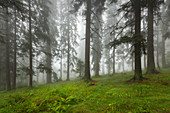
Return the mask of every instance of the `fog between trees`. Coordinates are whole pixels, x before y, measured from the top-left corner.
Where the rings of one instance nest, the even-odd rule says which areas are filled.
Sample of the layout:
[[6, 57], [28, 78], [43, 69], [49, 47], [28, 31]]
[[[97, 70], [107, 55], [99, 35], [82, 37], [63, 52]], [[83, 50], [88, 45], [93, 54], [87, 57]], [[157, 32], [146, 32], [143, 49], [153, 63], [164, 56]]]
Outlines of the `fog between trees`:
[[[9, 90], [27, 86], [31, 87], [38, 84], [43, 84], [75, 79], [77, 78], [82, 79], [88, 82], [92, 80], [92, 76], [99, 77], [105, 75], [113, 75], [117, 73], [125, 73], [129, 71], [134, 71], [133, 81], [144, 79], [142, 75], [145, 74], [155, 74], [159, 73], [161, 68], [165, 68], [170, 66], [170, 51], [169, 37], [170, 1], [166, 0], [115, 0], [35, 0], [0, 0], [0, 79], [0, 90]], [[141, 72], [145, 69], [144, 73]]]

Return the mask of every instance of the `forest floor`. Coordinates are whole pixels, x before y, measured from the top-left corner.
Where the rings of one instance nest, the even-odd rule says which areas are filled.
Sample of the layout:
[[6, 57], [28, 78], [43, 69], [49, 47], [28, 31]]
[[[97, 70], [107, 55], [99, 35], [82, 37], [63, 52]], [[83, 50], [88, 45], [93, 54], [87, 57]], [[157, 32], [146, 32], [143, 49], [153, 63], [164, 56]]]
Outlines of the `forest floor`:
[[164, 69], [161, 74], [157, 75], [143, 75], [149, 79], [144, 81], [136, 83], [129, 83], [125, 81], [129, 80], [132, 76], [129, 76], [130, 73], [125, 74], [119, 74], [112, 76], [108, 76], [97, 78], [92, 79], [98, 82], [85, 84], [82, 80], [77, 80], [66, 82], [60, 82], [55, 84], [41, 85], [34, 86], [33, 89], [24, 88], [11, 91], [6, 91], [0, 92], [0, 113], [40, 113], [38, 112], [47, 113], [51, 112], [54, 113], [97, 113], [137, 113], [141, 112], [154, 113], [170, 113], [170, 69]]

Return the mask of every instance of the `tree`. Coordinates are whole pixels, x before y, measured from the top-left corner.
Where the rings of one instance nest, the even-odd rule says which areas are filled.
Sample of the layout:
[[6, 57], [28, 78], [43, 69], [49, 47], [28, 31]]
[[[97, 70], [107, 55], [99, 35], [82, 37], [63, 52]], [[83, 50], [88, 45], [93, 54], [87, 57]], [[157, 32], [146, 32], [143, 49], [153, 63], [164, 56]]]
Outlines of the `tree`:
[[16, 62], [17, 56], [17, 41], [16, 43], [17, 39], [17, 24], [16, 26], [17, 22], [16, 12], [17, 14], [16, 9], [14, 13], [16, 14], [14, 14], [15, 16], [15, 23], [14, 21], [15, 25], [15, 29], [14, 27], [15, 31], [14, 36], [14, 71], [13, 84], [13, 88], [16, 89], [16, 83], [17, 69], [17, 60]]
[[84, 76], [85, 81], [90, 81], [91, 80], [90, 71], [90, 31], [91, 17], [91, 0], [87, 0], [87, 4], [86, 19], [86, 36], [85, 51], [85, 78]]
[[148, 31], [147, 46], [147, 74], [151, 74], [158, 73], [155, 68], [155, 63], [154, 58], [155, 60], [154, 55], [154, 43], [153, 32], [153, 28], [154, 14], [153, 16], [154, 9], [154, 5], [153, 7], [154, 2], [156, 2], [155, 0], [151, 0], [149, 1], [148, 2]]
[[[141, 44], [140, 40], [136, 40], [135, 45], [134, 43], [135, 55], [135, 71], [134, 80], [142, 80], [142, 76], [141, 63]], [[135, 13], [135, 38], [137, 38], [141, 37], [141, 0], [133, 0]]]
[[8, 25], [9, 27], [8, 22], [9, 22], [8, 18], [9, 14], [8, 11], [8, 7], [6, 7], [6, 78], [7, 90], [11, 90], [11, 83], [10, 78], [11, 80], [10, 75], [10, 60], [9, 47], [9, 30]]
[[32, 31], [31, 18], [32, 17], [31, 10], [31, 0], [28, 0], [29, 8], [29, 44], [30, 58], [30, 74], [29, 72], [30, 76], [30, 79], [29, 84], [30, 88], [32, 88], [32, 84], [33, 72], [32, 65], [33, 67], [32, 62]]
[[76, 65], [76, 69], [73, 69], [74, 72], [79, 74], [79, 77], [83, 77], [84, 67], [84, 62], [80, 59], [78, 59]]

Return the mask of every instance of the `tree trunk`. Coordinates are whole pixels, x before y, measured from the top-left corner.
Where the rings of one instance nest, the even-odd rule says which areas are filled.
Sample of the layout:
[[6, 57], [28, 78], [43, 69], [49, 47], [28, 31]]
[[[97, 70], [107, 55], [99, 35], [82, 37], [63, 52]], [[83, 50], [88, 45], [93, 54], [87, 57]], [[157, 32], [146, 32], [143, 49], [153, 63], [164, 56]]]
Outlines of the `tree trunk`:
[[154, 44], [153, 33], [153, 17], [154, 19], [153, 14], [153, 3], [154, 1], [152, 0], [150, 2], [149, 0], [148, 11], [148, 31], [147, 46], [147, 60], [148, 58], [147, 63], [147, 74], [153, 74], [157, 73], [156, 69], [155, 68], [154, 53], [154, 46], [153, 42]]
[[125, 73], [125, 59], [123, 57], [122, 63], [123, 73]]
[[166, 66], [165, 51], [165, 37], [162, 37], [162, 67], [165, 68]]
[[104, 58], [102, 61], [102, 72], [104, 76], [105, 73], [105, 67]]
[[[135, 46], [134, 44], [135, 48], [135, 71], [134, 80], [142, 80], [142, 76], [141, 63], [141, 43], [140, 41], [136, 41]], [[134, 38], [139, 37], [141, 36], [141, 0], [134, 0], [135, 4], [135, 35], [136, 37]]]
[[32, 25], [31, 18], [31, 0], [28, 0], [29, 4], [29, 35], [30, 43], [29, 41], [30, 45], [29, 44], [30, 48], [29, 46], [30, 52], [30, 74], [29, 87], [32, 88], [32, 79], [33, 75], [31, 74], [33, 74], [32, 63], [32, 28], [31, 23]]
[[47, 59], [47, 69], [48, 67], [47, 74], [47, 82], [48, 84], [52, 82], [51, 78], [52, 79], [51, 73], [52, 75], [52, 61], [51, 48], [51, 42], [50, 40], [47, 44], [47, 54], [48, 52]]
[[91, 19], [91, 0], [87, 0], [87, 10], [86, 15], [87, 13], [86, 18], [86, 36], [85, 51], [85, 78], [84, 76], [85, 81], [90, 81], [91, 80], [90, 69], [90, 27], [91, 21], [90, 23]]
[[113, 76], [115, 73], [115, 48], [113, 48]]
[[16, 89], [16, 76], [17, 74], [16, 75], [17, 67], [16, 57], [17, 55], [16, 53], [17, 49], [16, 38], [17, 29], [16, 24], [16, 9], [15, 12], [15, 29], [14, 42], [14, 71], [13, 84], [13, 89]]
[[145, 54], [144, 56], [144, 69], [146, 70], [147, 69], [146, 56]]
[[[67, 47], [68, 45], [67, 52], [67, 79], [65, 80], [69, 81], [70, 79], [70, 16], [68, 12], [67, 20], [68, 29], [67, 30], [68, 43]], [[68, 3], [68, 11], [70, 10], [69, 5]], [[66, 1], [69, 3], [69, 0]]]
[[7, 88], [6, 86], [7, 90], [11, 90], [10, 74], [10, 59], [9, 56], [10, 58], [9, 47], [9, 34], [8, 21], [9, 21], [8, 18], [9, 15], [8, 10], [8, 6], [6, 9], [6, 84]]
[[62, 69], [63, 71], [62, 67], [62, 63], [63, 65], [62, 60], [62, 53], [61, 53], [60, 66], [60, 79], [59, 79], [61, 82], [62, 78]]
[[134, 55], [132, 55], [132, 71], [134, 71]]
[[159, 58], [159, 31], [157, 31], [157, 66], [160, 71]]
[[[96, 56], [95, 61], [95, 77], [99, 77], [99, 72], [100, 68], [99, 70], [100, 66], [99, 67], [100, 63], [100, 48], [99, 50], [100, 46], [100, 40], [98, 35], [97, 37], [94, 38], [96, 38], [95, 47], [96, 51], [94, 51], [96, 55], [94, 56]], [[99, 32], [99, 25], [97, 25], [97, 32]], [[98, 23], [97, 22], [97, 24], [98, 24]]]

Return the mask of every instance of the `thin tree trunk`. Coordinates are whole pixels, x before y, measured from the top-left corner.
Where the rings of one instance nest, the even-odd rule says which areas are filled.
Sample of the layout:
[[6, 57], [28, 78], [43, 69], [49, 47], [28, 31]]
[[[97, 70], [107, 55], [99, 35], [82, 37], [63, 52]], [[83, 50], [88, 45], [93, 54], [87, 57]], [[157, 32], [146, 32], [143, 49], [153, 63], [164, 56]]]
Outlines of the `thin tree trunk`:
[[132, 71], [134, 71], [134, 56], [132, 54]]
[[68, 28], [67, 32], [68, 36], [67, 35], [68, 39], [68, 44], [67, 57], [67, 81], [71, 80], [70, 79], [70, 36], [69, 29], [70, 29], [69, 16], [68, 17]]
[[28, 0], [29, 4], [29, 33], [30, 45], [29, 50], [30, 48], [30, 74], [29, 87], [32, 88], [32, 79], [33, 75], [31, 74], [33, 74], [32, 63], [32, 28], [31, 23], [32, 25], [31, 18], [32, 14], [31, 13], [31, 0]]
[[62, 53], [61, 53], [60, 66], [60, 82], [62, 79], [62, 69], [63, 71], [62, 67], [62, 63], [63, 65], [62, 60]]
[[[159, 34], [157, 34], [157, 66], [160, 71], [159, 58]], [[159, 33], [159, 32], [158, 31], [158, 33]]]
[[123, 73], [125, 73], [124, 63], [124, 59], [123, 57], [122, 63]]
[[165, 37], [162, 37], [162, 67], [165, 68], [166, 66], [165, 51]]
[[17, 54], [16, 53], [17, 50], [16, 37], [17, 30], [16, 25], [16, 9], [15, 12], [15, 29], [14, 42], [14, 72], [13, 85], [13, 89], [16, 89], [16, 72], [17, 68], [16, 57]]
[[6, 82], [7, 90], [11, 90], [11, 86], [10, 77], [10, 58], [9, 58], [10, 56], [9, 53], [10, 55], [9, 50], [9, 34], [8, 21], [9, 21], [8, 18], [9, 15], [8, 10], [8, 6], [6, 9]]
[[91, 80], [90, 69], [90, 27], [91, 21], [90, 23], [91, 19], [91, 0], [87, 0], [87, 10], [86, 14], [87, 12], [86, 19], [86, 37], [85, 52], [85, 79], [84, 77], [85, 81], [90, 81]]
[[155, 68], [154, 53], [154, 46], [153, 42], [154, 44], [153, 33], [153, 17], [154, 19], [153, 14], [153, 2], [155, 1], [151, 0], [153, 1], [149, 1], [148, 10], [148, 31], [147, 46], [147, 60], [148, 58], [147, 63], [147, 74], [152, 74], [157, 73], [156, 69]]
[[[65, 80], [69, 81], [70, 79], [70, 16], [68, 13], [67, 20], [68, 27], [67, 31], [68, 43], [67, 47], [68, 45], [67, 56], [67, 79]], [[68, 12], [70, 9], [68, 5], [68, 7]], [[69, 0], [66, 1], [69, 3]]]
[[115, 48], [113, 48], [113, 76], [115, 73]]
[[[142, 76], [141, 63], [141, 42], [139, 41], [138, 40], [135, 44], [135, 71], [134, 80], [142, 80]], [[134, 0], [135, 4], [135, 33], [136, 37], [135, 38], [140, 36], [141, 34], [141, 0]]]

